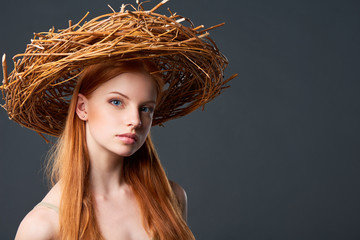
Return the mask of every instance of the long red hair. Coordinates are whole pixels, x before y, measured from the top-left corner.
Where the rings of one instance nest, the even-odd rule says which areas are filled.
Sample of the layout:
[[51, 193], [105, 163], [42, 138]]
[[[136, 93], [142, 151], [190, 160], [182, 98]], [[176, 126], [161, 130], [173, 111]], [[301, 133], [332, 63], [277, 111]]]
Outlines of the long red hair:
[[[146, 61], [136, 61], [103, 63], [87, 67], [81, 75], [71, 100], [64, 130], [54, 148], [51, 164], [51, 175], [52, 185], [61, 180], [62, 191], [59, 214], [60, 230], [60, 239], [64, 240], [87, 239], [104, 239], [97, 224], [93, 198], [89, 184], [90, 163], [85, 136], [85, 122], [78, 118], [75, 112], [78, 92], [88, 96], [101, 84], [124, 72], [135, 71], [145, 72], [151, 75], [157, 90], [159, 100], [163, 84], [160, 77], [155, 74], [150, 74], [156, 67]], [[173, 192], [149, 135], [143, 146], [131, 156], [124, 159], [122, 172], [125, 182], [130, 185], [136, 197], [141, 211], [144, 227], [156, 240], [195, 239], [182, 216], [179, 204]]]

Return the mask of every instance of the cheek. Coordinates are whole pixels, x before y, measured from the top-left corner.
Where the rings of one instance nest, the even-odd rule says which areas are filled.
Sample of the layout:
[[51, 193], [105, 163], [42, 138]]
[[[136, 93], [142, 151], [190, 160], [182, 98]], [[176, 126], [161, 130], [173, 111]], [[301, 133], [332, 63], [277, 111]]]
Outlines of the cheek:
[[142, 116], [141, 120], [142, 124], [142, 128], [144, 133], [146, 133], [146, 135], [148, 134], [151, 128], [152, 124], [152, 117], [148, 116]]
[[148, 135], [150, 131], [150, 127], [143, 129], [144, 140], [145, 142], [145, 139]]
[[104, 112], [103, 109], [94, 107], [95, 106], [89, 106], [88, 115], [88, 122], [94, 124], [98, 124], [96, 123], [101, 122], [101, 116], [104, 116]]
[[104, 106], [89, 105], [88, 114], [88, 118], [87, 120], [92, 129], [96, 131], [103, 131], [109, 128], [114, 124], [115, 124], [115, 120], [110, 111]]

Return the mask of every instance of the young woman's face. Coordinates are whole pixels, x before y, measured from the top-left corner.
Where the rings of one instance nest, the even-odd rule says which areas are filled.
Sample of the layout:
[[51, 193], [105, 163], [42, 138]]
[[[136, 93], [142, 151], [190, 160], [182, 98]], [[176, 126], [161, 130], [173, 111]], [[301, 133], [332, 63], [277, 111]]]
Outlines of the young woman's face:
[[156, 99], [156, 90], [153, 81], [150, 76], [143, 73], [134, 72], [132, 73], [124, 73], [119, 75], [99, 86], [91, 95], [86, 98], [83, 95], [86, 118], [86, 127], [87, 141], [89, 148], [94, 148], [98, 151], [105, 151], [113, 153], [120, 156], [129, 156], [136, 152], [143, 144], [150, 130]]

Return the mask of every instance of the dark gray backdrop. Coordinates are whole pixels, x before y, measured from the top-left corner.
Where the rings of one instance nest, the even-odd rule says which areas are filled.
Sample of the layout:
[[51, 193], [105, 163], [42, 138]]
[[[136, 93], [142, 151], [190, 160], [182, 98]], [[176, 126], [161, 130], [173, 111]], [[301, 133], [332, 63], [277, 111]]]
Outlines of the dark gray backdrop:
[[[173, 11], [192, 19], [195, 24], [209, 26], [225, 21], [226, 25], [219, 29], [213, 30], [211, 34], [230, 62], [226, 76], [239, 72], [239, 77], [232, 81], [232, 87], [208, 105], [204, 112], [198, 111], [184, 118], [167, 123], [165, 128], [153, 128], [153, 134], [159, 154], [170, 178], [178, 182], [187, 190], [189, 203], [189, 225], [198, 239], [360, 239], [360, 153], [359, 76], [360, 30], [359, 1], [261, 0], [186, 1], [182, 0], [172, 0], [163, 9], [170, 7]], [[37, 134], [8, 120], [5, 111], [0, 110], [0, 239], [10, 239], [14, 237], [18, 224], [24, 216], [46, 193], [47, 189], [41, 169], [48, 147]], [[122, 2], [117, 0], [99, 1], [64, 1], [34, 0], [2, 1], [0, 8], [0, 53], [8, 53], [8, 62], [13, 55], [23, 51], [33, 33], [49, 29], [53, 25], [58, 28], [67, 27], [67, 19], [78, 20], [89, 10], [92, 17], [108, 12], [107, 3], [117, 10]]]

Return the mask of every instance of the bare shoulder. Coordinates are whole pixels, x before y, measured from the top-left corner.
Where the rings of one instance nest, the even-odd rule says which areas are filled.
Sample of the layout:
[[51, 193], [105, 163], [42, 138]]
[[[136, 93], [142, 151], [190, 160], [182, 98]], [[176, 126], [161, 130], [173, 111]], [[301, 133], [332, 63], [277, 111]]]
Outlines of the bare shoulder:
[[52, 188], [43, 199], [42, 202], [46, 202], [56, 206], [59, 207], [60, 203], [61, 195], [61, 183], [59, 182], [52, 187]]
[[179, 185], [179, 184], [175, 182], [170, 180], [169, 182], [174, 193], [180, 205], [183, 217], [186, 222], [187, 216], [187, 196], [186, 192], [183, 188], [183, 187]]
[[[41, 240], [47, 240], [56, 239], [59, 231], [59, 217], [57, 212], [45, 206], [35, 206], [24, 218], [20, 224], [16, 235], [15, 240], [30, 240], [34, 239]], [[56, 184], [48, 193], [41, 202], [46, 202], [58, 207], [60, 202], [60, 189], [59, 184]]]
[[38, 207], [40, 208], [35, 208], [27, 214], [20, 224], [16, 235], [15, 240], [30, 240], [34, 239], [41, 240], [48, 240], [55, 239], [58, 231], [57, 220], [58, 216], [57, 216], [56, 212], [52, 212], [51, 209], [42, 208]]
[[177, 198], [181, 205], [182, 203], [186, 204], [187, 200], [187, 196], [185, 191], [182, 186], [181, 186], [177, 183], [173, 181], [169, 180], [171, 181], [169, 181], [172, 189]]

